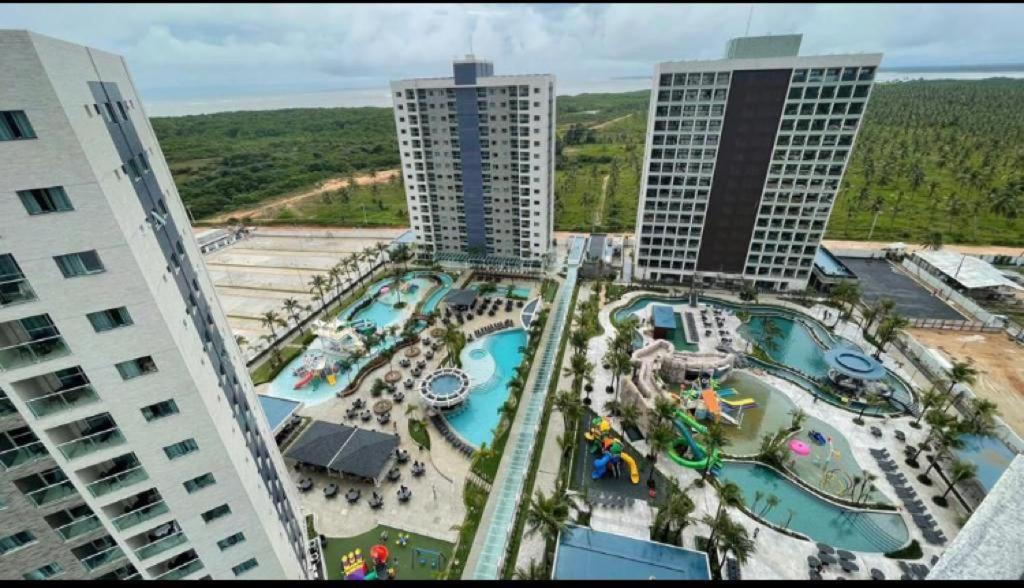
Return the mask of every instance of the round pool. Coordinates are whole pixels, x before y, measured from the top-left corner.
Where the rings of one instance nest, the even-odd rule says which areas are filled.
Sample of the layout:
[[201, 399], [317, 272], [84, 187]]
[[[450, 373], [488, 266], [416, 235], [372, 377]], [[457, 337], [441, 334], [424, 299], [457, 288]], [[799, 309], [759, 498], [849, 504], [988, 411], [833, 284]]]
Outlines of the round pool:
[[428, 375], [420, 385], [420, 395], [429, 406], [436, 408], [451, 408], [463, 403], [469, 395], [470, 381], [469, 376], [461, 370], [454, 368], [442, 368]]
[[483, 349], [475, 349], [470, 351], [468, 355], [471, 359], [478, 360], [483, 359], [487, 356], [487, 352]]

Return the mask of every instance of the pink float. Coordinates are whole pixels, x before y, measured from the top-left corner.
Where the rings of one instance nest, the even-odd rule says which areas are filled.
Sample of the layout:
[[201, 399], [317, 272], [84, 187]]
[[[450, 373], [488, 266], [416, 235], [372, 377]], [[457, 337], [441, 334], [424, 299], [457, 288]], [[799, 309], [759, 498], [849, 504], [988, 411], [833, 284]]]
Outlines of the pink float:
[[797, 439], [792, 439], [789, 444], [790, 449], [795, 453], [802, 456], [807, 456], [810, 452], [810, 447], [805, 443]]

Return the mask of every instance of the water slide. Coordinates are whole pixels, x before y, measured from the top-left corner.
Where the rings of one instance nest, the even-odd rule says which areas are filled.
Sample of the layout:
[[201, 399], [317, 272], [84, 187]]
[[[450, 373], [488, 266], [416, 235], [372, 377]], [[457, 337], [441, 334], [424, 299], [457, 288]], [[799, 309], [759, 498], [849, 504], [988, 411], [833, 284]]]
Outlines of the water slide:
[[314, 372], [311, 370], [305, 373], [300, 380], [298, 380], [294, 387], [295, 390], [302, 388], [312, 380], [314, 376]]
[[626, 463], [629, 468], [630, 472], [630, 479], [633, 484], [638, 484], [640, 478], [638, 469], [635, 461], [632, 457], [625, 453], [621, 453], [620, 456], [623, 462]]
[[695, 420], [686, 412], [677, 410], [673, 416], [673, 422], [682, 437], [691, 449], [695, 459], [691, 460], [685, 459], [676, 452], [674, 442], [670, 447], [668, 451], [670, 458], [678, 464], [688, 468], [702, 470], [710, 465], [710, 470], [714, 475], [719, 469], [721, 461], [717, 450], [709, 457], [703, 447], [695, 441], [690, 431], [691, 429], [700, 433], [706, 432], [706, 428]]
[[756, 401], [751, 398], [746, 398], [735, 400], [720, 399], [721, 402], [726, 405], [733, 408], [755, 408], [757, 405]]

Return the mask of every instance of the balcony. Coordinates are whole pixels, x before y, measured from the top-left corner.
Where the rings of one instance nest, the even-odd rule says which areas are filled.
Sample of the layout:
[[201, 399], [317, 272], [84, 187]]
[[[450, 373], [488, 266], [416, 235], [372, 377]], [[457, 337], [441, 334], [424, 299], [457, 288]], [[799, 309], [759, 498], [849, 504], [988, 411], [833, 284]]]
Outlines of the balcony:
[[62, 480], [54, 483], [25, 493], [26, 498], [33, 502], [37, 507], [45, 506], [65, 499], [78, 494], [72, 483], [66, 477]]
[[8, 415], [17, 413], [17, 410], [1, 387], [0, 390], [0, 417]]
[[133, 548], [135, 554], [141, 561], [165, 552], [189, 541], [176, 522], [171, 522], [129, 539], [130, 546], [137, 541], [142, 544]]
[[24, 302], [35, 300], [36, 296], [13, 256], [9, 254], [2, 254], [0, 258], [0, 308]]
[[149, 479], [148, 473], [135, 458], [134, 454], [129, 454], [131, 459], [128, 463], [136, 464], [126, 467], [115, 464], [111, 467], [107, 466], [97, 472], [101, 474], [100, 478], [88, 484], [87, 488], [92, 496], [97, 498], [120, 490], [145, 480]]
[[99, 519], [87, 505], [82, 505], [72, 509], [67, 510], [45, 517], [48, 524], [66, 541], [79, 537], [103, 526]]
[[[150, 489], [133, 497], [117, 502], [106, 509], [112, 518], [112, 523], [117, 529], [122, 531], [167, 513], [170, 509], [163, 500], [159, 492], [154, 489]], [[117, 515], [119, 507], [123, 514]]]
[[71, 352], [59, 332], [50, 319], [49, 315], [45, 314], [11, 321], [0, 324], [0, 370], [10, 370], [65, 356]]
[[124, 552], [108, 534], [107, 536], [72, 550], [73, 553], [87, 570], [93, 571], [107, 565], [125, 558]]
[[48, 456], [49, 455], [42, 443], [28, 427], [22, 427], [4, 432], [0, 432], [0, 463], [7, 469], [12, 469]]
[[41, 418], [88, 404], [100, 399], [85, 373], [77, 366], [13, 383], [13, 389], [25, 402], [34, 416]]
[[120, 445], [125, 443], [125, 438], [109, 413], [102, 413], [55, 429], [52, 435], [60, 452], [69, 460], [81, 458], [102, 450]]
[[154, 575], [154, 579], [161, 580], [177, 580], [185, 578], [194, 573], [204, 568], [204, 565], [198, 557], [194, 550], [190, 550], [182, 554], [173, 558], [167, 562], [150, 569], [150, 573]]

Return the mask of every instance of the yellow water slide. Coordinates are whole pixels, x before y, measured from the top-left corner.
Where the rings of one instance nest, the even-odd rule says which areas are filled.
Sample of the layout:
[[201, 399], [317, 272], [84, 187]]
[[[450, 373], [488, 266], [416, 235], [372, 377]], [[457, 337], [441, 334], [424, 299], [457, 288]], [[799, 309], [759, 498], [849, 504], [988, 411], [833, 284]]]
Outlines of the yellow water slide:
[[620, 456], [623, 462], [624, 462], [628, 465], [630, 472], [630, 479], [633, 484], [638, 484], [640, 478], [638, 469], [635, 461], [632, 457], [627, 454], [623, 452]]

